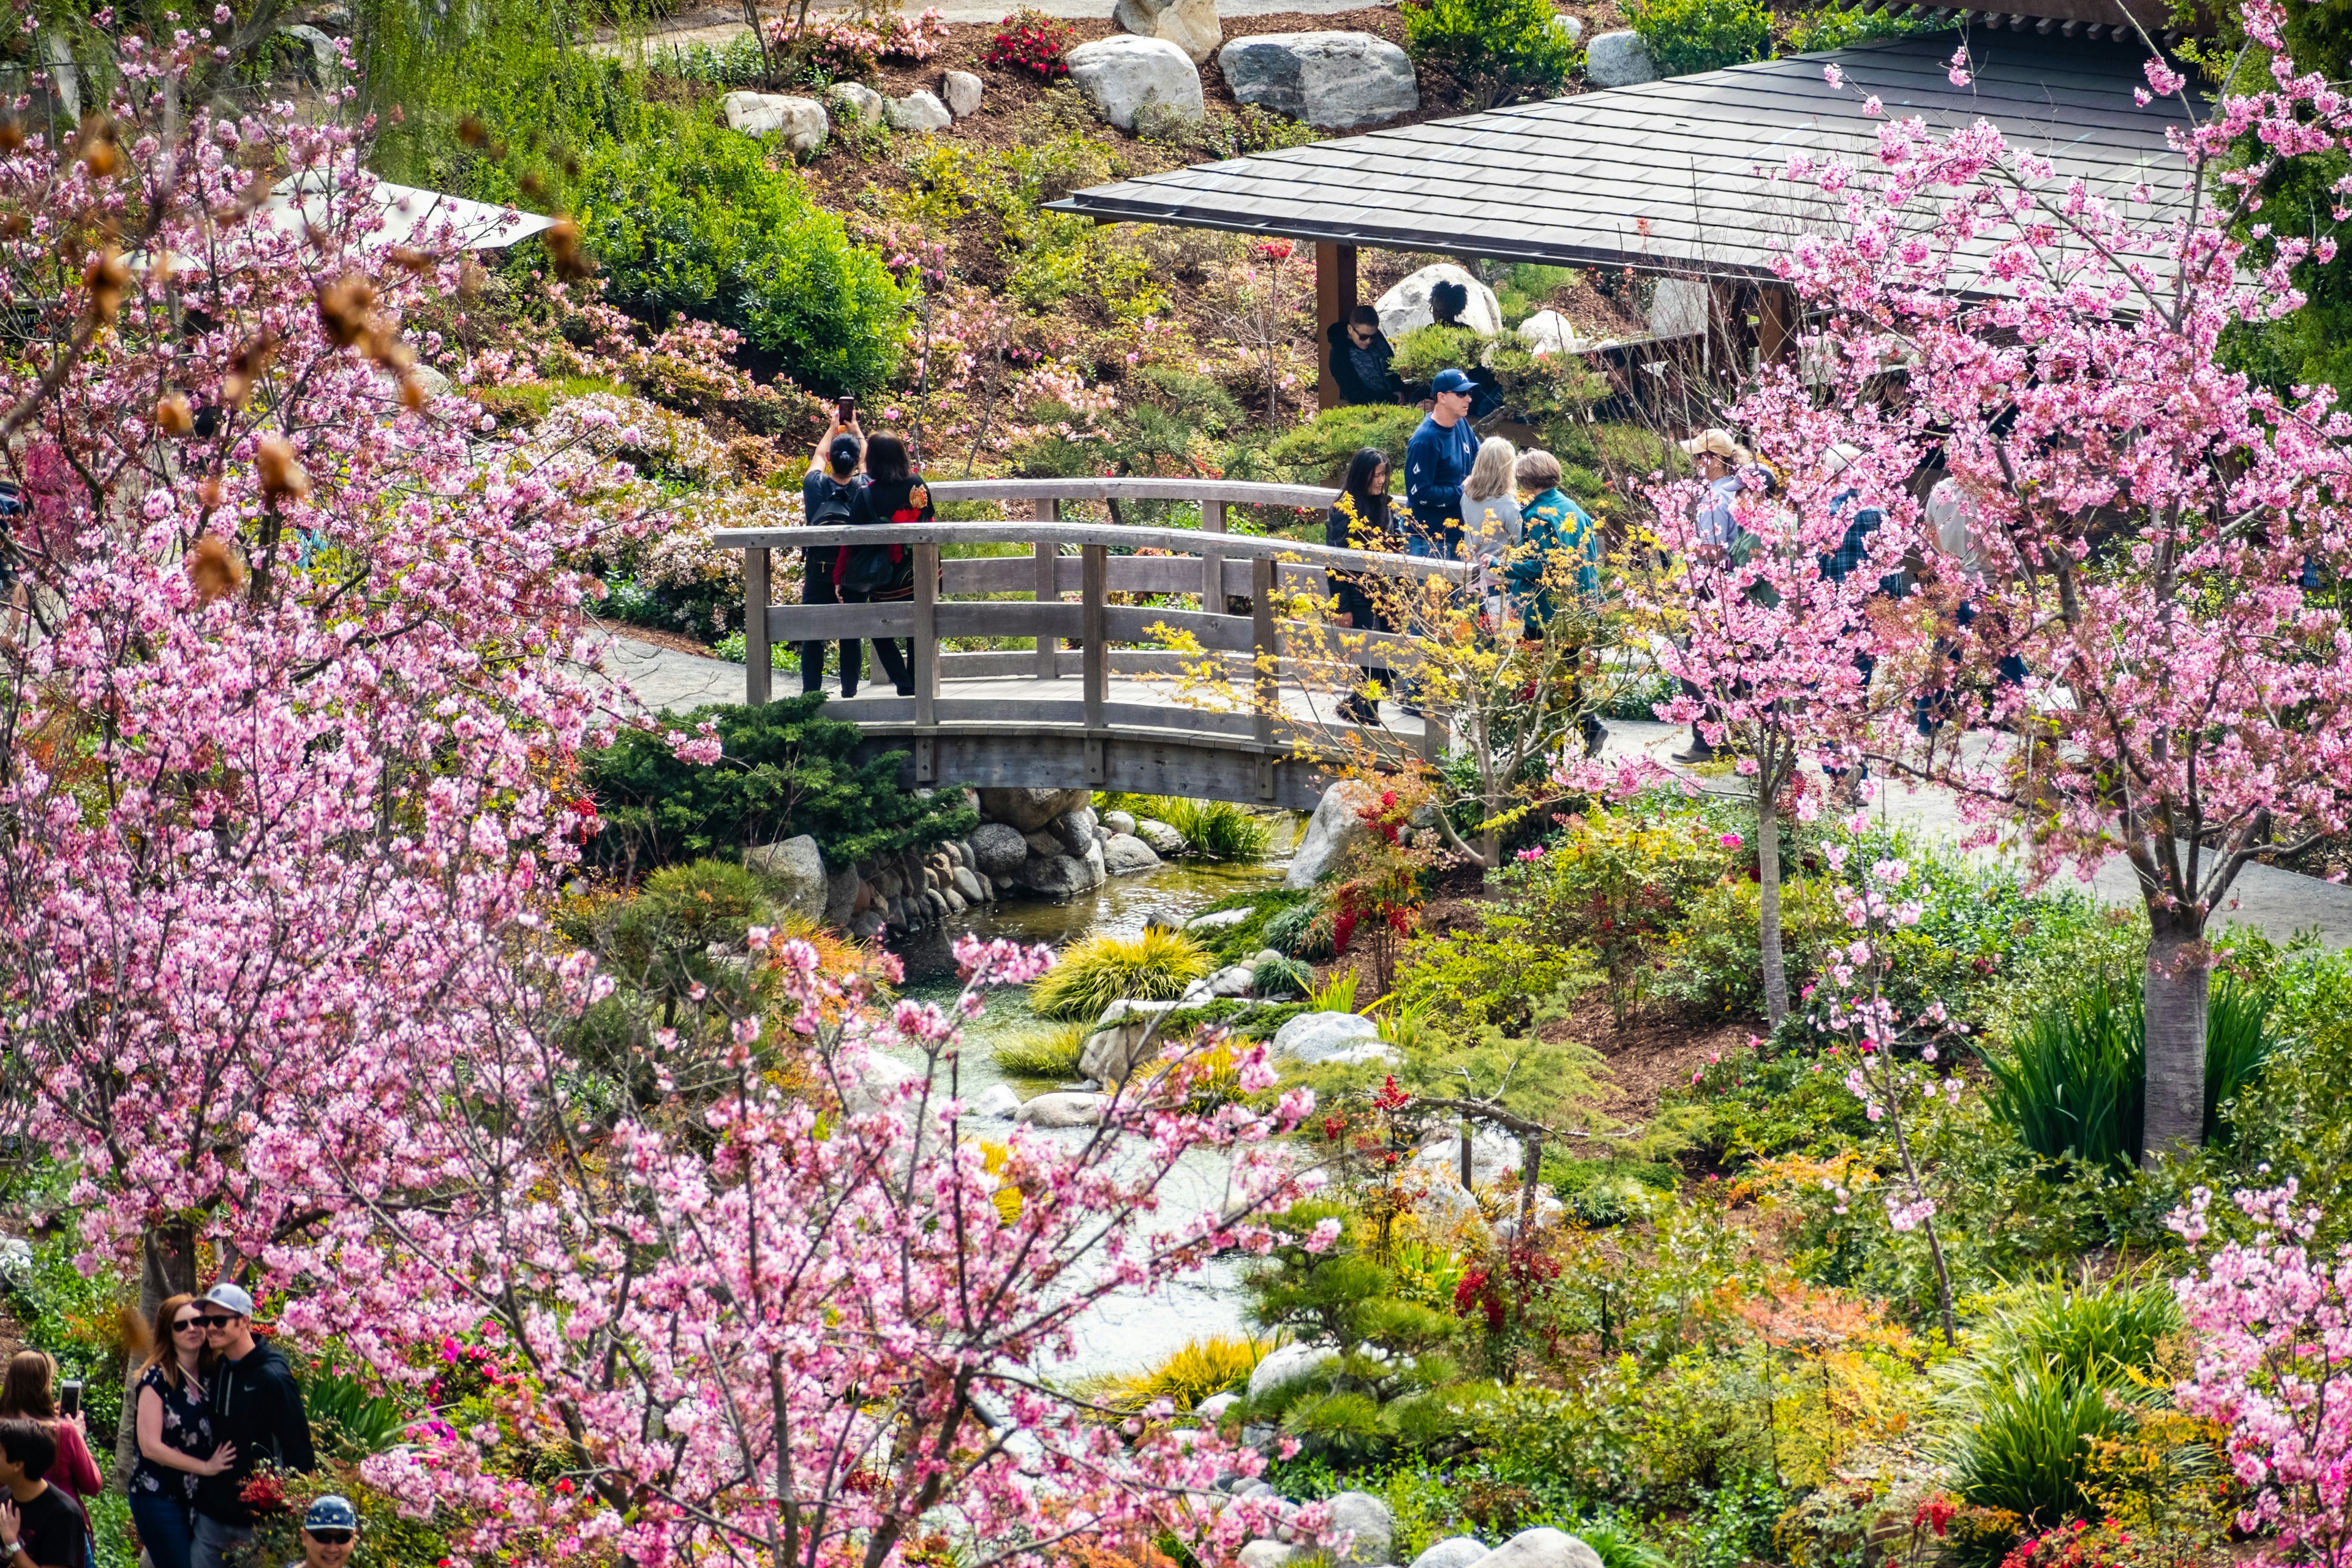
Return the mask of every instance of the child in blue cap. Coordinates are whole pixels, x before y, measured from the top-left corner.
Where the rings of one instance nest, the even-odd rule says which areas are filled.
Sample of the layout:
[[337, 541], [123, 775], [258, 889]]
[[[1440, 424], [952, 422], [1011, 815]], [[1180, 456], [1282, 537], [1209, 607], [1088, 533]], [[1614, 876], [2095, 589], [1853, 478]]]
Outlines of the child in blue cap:
[[303, 1553], [300, 1563], [288, 1568], [345, 1568], [355, 1552], [358, 1525], [357, 1512], [351, 1502], [342, 1496], [329, 1493], [312, 1500], [305, 1513], [299, 1537]]

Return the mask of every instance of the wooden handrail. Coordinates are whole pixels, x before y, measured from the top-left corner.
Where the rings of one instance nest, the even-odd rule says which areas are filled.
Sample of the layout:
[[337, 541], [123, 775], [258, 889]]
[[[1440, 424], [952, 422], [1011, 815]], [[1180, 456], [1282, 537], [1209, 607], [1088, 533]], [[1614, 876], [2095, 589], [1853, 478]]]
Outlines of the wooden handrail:
[[1297, 562], [1348, 572], [1465, 582], [1470, 569], [1465, 563], [1339, 548], [1321, 544], [1229, 533], [1210, 534], [1197, 530], [1084, 523], [1011, 521], [1001, 522], [912, 522], [878, 525], [715, 530], [710, 537], [717, 548], [765, 550], [848, 545], [897, 544], [1016, 543], [1157, 549], [1178, 554], [1197, 554], [1212, 550], [1222, 557]]
[[1330, 506], [1339, 491], [1331, 487], [1213, 479], [1108, 477], [1083, 477], [1064, 479], [1010, 479], [930, 481], [929, 487], [935, 501], [1158, 500], [1202, 501], [1223, 504], [1255, 504], [1321, 510]]

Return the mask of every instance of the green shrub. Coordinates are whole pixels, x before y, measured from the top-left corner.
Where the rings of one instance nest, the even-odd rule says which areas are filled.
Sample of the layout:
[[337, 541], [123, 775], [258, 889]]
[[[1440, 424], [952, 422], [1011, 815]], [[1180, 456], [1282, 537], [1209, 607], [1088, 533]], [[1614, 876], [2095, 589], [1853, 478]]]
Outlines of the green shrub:
[[[755, 707], [727, 705], [696, 710], [669, 731], [623, 731], [610, 748], [589, 758], [583, 771], [604, 825], [584, 847], [590, 863], [632, 874], [716, 853], [733, 853], [803, 833], [815, 837], [829, 866], [843, 866], [871, 856], [934, 845], [969, 831], [978, 820], [961, 795], [948, 791], [922, 800], [898, 783], [902, 752], [856, 759], [862, 735], [855, 724], [822, 716], [823, 694], [810, 694]], [[721, 761], [709, 768], [676, 758], [667, 736], [708, 721], [713, 723], [724, 747]]]
[[1363, 447], [1375, 447], [1388, 454], [1393, 473], [1401, 477], [1405, 447], [1423, 416], [1417, 407], [1367, 405], [1328, 409], [1285, 433], [1242, 465], [1253, 471], [1236, 476], [1308, 484], [1338, 484], [1349, 460]]
[[1418, 64], [1440, 68], [1462, 86], [1473, 106], [1482, 110], [1519, 99], [1554, 96], [1582, 62], [1582, 49], [1559, 25], [1549, 0], [1408, 0], [1402, 7], [1407, 49]]
[[1130, 1375], [1112, 1379], [1099, 1394], [1100, 1402], [1118, 1410], [1139, 1411], [1156, 1400], [1166, 1398], [1177, 1411], [1190, 1411], [1220, 1393], [1244, 1391], [1252, 1373], [1276, 1342], [1271, 1340], [1213, 1338], [1190, 1341], [1155, 1365]]
[[1285, 958], [1271, 958], [1260, 962], [1252, 972], [1253, 989], [1257, 995], [1267, 997], [1305, 995], [1312, 983], [1312, 973], [1308, 966], [1294, 959]]
[[1055, 965], [1031, 990], [1030, 1004], [1034, 1012], [1045, 1018], [1092, 1020], [1116, 999], [1164, 1000], [1178, 997], [1191, 982], [1210, 973], [1210, 955], [1183, 933], [1151, 928], [1134, 937], [1095, 934], [1061, 952]]
[[1826, 5], [1798, 18], [1783, 39], [1783, 54], [1796, 54], [1851, 47], [1857, 45], [1934, 31], [1944, 24], [1932, 16], [1897, 16], [1890, 8], [1866, 13], [1860, 7], [1843, 9]]
[[[1760, 1010], [1760, 885], [1743, 878], [1709, 886], [1694, 900], [1681, 928], [1668, 936], [1660, 993], [1707, 1015], [1752, 1015]], [[1793, 973], [1811, 971], [1818, 951], [1848, 931], [1834, 890], [1821, 879], [1799, 878], [1783, 883], [1781, 902], [1782, 942]]]
[[997, 1043], [992, 1048], [992, 1058], [999, 1070], [1009, 1077], [1059, 1081], [1076, 1078], [1088, 1031], [1087, 1022], [1080, 1022], [1027, 1031]]
[[1185, 838], [1187, 857], [1228, 863], [1249, 864], [1263, 860], [1272, 847], [1273, 832], [1268, 822], [1231, 803], [1211, 800], [1180, 800], [1171, 798], [1160, 803], [1161, 811], [1155, 814]]
[[1977, 1335], [1976, 1361], [1997, 1374], [2045, 1364], [2078, 1384], [2130, 1382], [2131, 1374], [2156, 1367], [2164, 1341], [2182, 1329], [2178, 1300], [2163, 1280], [2124, 1280], [2095, 1288], [2071, 1288], [2064, 1283], [2046, 1280], [2011, 1288], [1996, 1300]]
[[386, 1450], [403, 1441], [409, 1417], [397, 1402], [384, 1395], [372, 1394], [355, 1376], [338, 1372], [313, 1374], [306, 1383], [303, 1394], [304, 1408], [320, 1445], [353, 1462]]
[[756, 140], [679, 115], [666, 134], [606, 151], [585, 167], [581, 179], [580, 219], [588, 244], [604, 271], [606, 299], [658, 326], [682, 315], [733, 328], [751, 347], [779, 356], [791, 377], [826, 395], [872, 393], [896, 368], [904, 337], [906, 298], [877, 254], [853, 244], [838, 216], [815, 203], [796, 173], [772, 167]]
[[601, 944], [617, 974], [643, 991], [673, 997], [713, 980], [709, 946], [741, 942], [748, 926], [762, 921], [768, 907], [757, 879], [739, 862], [707, 858], [658, 869], [646, 879], [637, 896], [624, 904], [613, 919]]
[[1951, 1469], [1960, 1496], [1979, 1506], [2006, 1510], [2048, 1526], [2084, 1515], [2088, 1503], [2082, 1490], [2094, 1444], [2123, 1438], [2132, 1426], [2114, 1388], [2075, 1384], [2053, 1367], [2024, 1368], [1983, 1391], [1953, 1456]]
[[1759, 0], [1634, 0], [1630, 23], [1662, 75], [1677, 76], [1717, 69], [1765, 58], [1770, 54], [1771, 11]]

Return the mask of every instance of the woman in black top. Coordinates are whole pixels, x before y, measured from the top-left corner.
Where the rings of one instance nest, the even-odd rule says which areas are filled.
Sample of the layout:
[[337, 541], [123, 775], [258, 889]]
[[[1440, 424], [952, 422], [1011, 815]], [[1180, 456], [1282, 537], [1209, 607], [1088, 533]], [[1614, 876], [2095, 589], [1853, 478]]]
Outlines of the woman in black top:
[[[1341, 495], [1326, 515], [1326, 543], [1338, 548], [1402, 553], [1404, 547], [1391, 519], [1389, 459], [1379, 448], [1360, 449], [1350, 461], [1343, 480]], [[1385, 631], [1394, 629], [1380, 601], [1391, 592], [1376, 574], [1331, 574], [1339, 623], [1360, 631]], [[1384, 667], [1365, 668], [1366, 684], [1341, 704], [1340, 715], [1357, 724], [1380, 723], [1372, 682], [1386, 689], [1392, 684], [1391, 672]]]
[[[850, 521], [856, 526], [931, 521], [935, 515], [925, 483], [914, 468], [906, 443], [887, 434], [872, 437], [866, 450], [866, 484], [858, 493]], [[915, 593], [914, 551], [911, 544], [858, 546], [842, 551], [835, 573], [843, 603], [911, 601]], [[892, 637], [873, 638], [877, 659], [901, 696], [912, 695], [911, 647]], [[855, 668], [844, 663], [845, 685], [854, 687]]]
[[234, 1450], [214, 1442], [205, 1381], [211, 1366], [201, 1321], [207, 1310], [192, 1296], [180, 1294], [161, 1302], [153, 1321], [153, 1346], [133, 1389], [132, 1408], [138, 1455], [127, 1481], [132, 1516], [142, 1542], [156, 1568], [189, 1568], [193, 1547], [192, 1500], [199, 1478], [225, 1471], [235, 1458]]

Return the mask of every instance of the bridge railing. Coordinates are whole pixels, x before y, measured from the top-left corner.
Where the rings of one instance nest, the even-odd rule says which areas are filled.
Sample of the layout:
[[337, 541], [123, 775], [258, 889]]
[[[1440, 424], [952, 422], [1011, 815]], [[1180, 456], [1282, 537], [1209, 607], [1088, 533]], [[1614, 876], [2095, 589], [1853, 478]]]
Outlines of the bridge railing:
[[[885, 637], [911, 638], [912, 724], [918, 782], [934, 783], [942, 678], [1021, 675], [1051, 681], [1078, 676], [1079, 702], [1034, 703], [996, 715], [996, 722], [1080, 726], [1088, 737], [1089, 782], [1103, 783], [1100, 745], [1118, 730], [1167, 729], [1215, 731], [1220, 744], [1259, 752], [1262, 778], [1271, 779], [1285, 673], [1304, 674], [1301, 659], [1403, 669], [1416, 662], [1412, 637], [1356, 628], [1336, 640], [1310, 624], [1276, 617], [1278, 594], [1328, 595], [1331, 572], [1462, 583], [1468, 569], [1461, 563], [1225, 532], [1225, 508], [1237, 503], [1326, 510], [1338, 492], [1319, 487], [1180, 479], [1083, 479], [939, 481], [929, 487], [934, 502], [996, 501], [1030, 510], [1030, 520], [715, 531], [717, 546], [745, 551], [746, 702], [771, 700], [775, 646]], [[770, 604], [772, 552], [779, 550], [884, 543], [912, 546], [916, 595], [909, 601], [814, 605]], [[1108, 700], [1113, 673], [1172, 672], [1199, 656], [1112, 646], [1160, 640], [1162, 627], [1229, 661], [1251, 690], [1246, 713], [1186, 713], [1164, 701], [1141, 713]], [[1060, 521], [1064, 503], [1111, 499], [1194, 501], [1201, 510], [1200, 529]], [[941, 642], [953, 638], [1028, 639], [1030, 650], [945, 653]], [[944, 545], [1025, 543], [1029, 554], [940, 560]], [[1199, 608], [1113, 605], [1112, 595], [1191, 597]], [[1419, 749], [1433, 756], [1444, 745], [1443, 726], [1426, 725]], [[958, 599], [957, 595], [1029, 594], [1027, 601]], [[1247, 598], [1247, 614], [1229, 611], [1234, 597]]]

